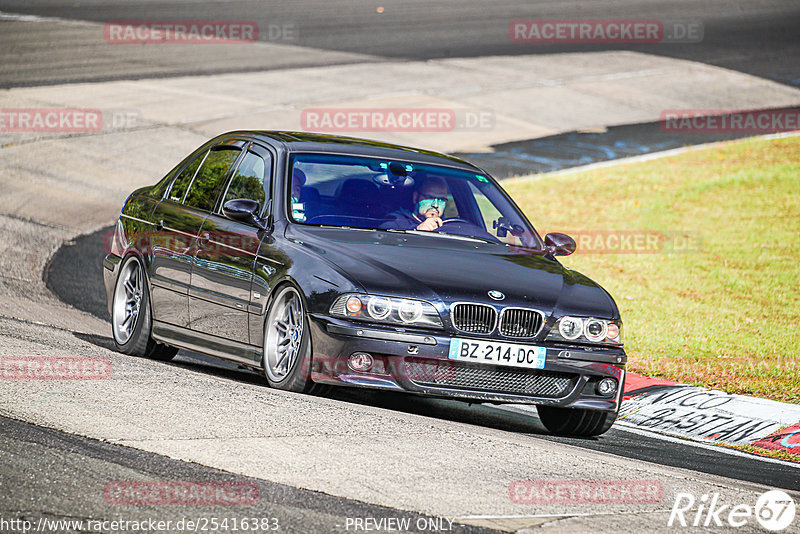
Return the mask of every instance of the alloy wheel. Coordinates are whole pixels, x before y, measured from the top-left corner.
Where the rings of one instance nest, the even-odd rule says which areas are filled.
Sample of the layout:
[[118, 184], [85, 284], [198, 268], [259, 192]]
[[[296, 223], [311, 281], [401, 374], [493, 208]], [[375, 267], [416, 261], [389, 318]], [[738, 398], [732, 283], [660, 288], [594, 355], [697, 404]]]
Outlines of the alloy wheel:
[[142, 304], [143, 284], [142, 268], [138, 260], [132, 259], [125, 264], [119, 276], [115, 290], [112, 312], [112, 322], [114, 335], [118, 344], [126, 344], [131, 337], [138, 321]]
[[299, 357], [303, 338], [303, 309], [302, 302], [298, 293], [294, 288], [287, 288], [278, 295], [270, 311], [265, 330], [264, 351], [265, 358], [264, 365], [265, 370], [272, 382], [281, 382], [287, 377], [294, 367]]

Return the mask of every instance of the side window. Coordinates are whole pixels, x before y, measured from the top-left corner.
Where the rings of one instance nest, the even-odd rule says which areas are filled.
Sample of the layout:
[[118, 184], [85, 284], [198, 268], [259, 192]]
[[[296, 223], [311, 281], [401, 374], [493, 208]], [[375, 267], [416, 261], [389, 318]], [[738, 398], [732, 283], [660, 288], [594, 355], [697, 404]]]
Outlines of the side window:
[[[474, 183], [470, 182], [469, 185], [480, 213], [482, 221], [487, 232], [498, 238], [501, 242], [514, 245], [523, 245], [523, 240], [512, 232], [506, 232], [505, 236], [500, 236], [500, 232], [495, 226], [504, 219], [502, 213], [494, 204]], [[507, 224], [518, 223], [514, 220], [507, 220]]]
[[204, 152], [194, 159], [175, 180], [169, 193], [168, 198], [171, 201], [179, 203], [183, 201], [186, 192], [198, 168], [208, 153]]
[[498, 209], [494, 205], [478, 188], [474, 183], [470, 182], [469, 185], [481, 215], [485, 229], [493, 229], [493, 222], [496, 222], [502, 215]]
[[271, 176], [271, 169], [269, 163], [266, 163], [263, 158], [252, 152], [247, 152], [231, 179], [223, 204], [230, 200], [242, 198], [258, 201], [261, 208], [265, 206], [265, 191], [264, 184], [265, 178]]
[[228, 171], [240, 154], [240, 148], [223, 147], [210, 152], [200, 167], [191, 185], [185, 201], [186, 205], [202, 210], [211, 211], [224, 184], [224, 179]]

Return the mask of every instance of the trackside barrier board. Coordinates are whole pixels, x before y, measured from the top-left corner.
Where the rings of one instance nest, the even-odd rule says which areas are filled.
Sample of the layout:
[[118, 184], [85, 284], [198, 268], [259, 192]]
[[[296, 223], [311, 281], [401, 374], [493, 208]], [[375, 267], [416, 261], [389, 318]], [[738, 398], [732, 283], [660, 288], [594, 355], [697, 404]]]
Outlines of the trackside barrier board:
[[726, 393], [628, 373], [625, 386], [624, 397], [618, 420], [618, 424], [705, 442], [733, 445], [750, 445], [754, 447], [800, 454], [800, 405], [785, 403], [741, 395]]

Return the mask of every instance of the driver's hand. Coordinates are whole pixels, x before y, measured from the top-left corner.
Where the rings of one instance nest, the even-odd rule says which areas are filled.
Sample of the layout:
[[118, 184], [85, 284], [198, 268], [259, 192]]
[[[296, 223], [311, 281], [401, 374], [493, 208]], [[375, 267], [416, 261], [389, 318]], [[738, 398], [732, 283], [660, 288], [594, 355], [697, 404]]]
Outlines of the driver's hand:
[[417, 230], [428, 231], [432, 231], [442, 226], [443, 222], [440, 217], [431, 217], [420, 223], [416, 228]]

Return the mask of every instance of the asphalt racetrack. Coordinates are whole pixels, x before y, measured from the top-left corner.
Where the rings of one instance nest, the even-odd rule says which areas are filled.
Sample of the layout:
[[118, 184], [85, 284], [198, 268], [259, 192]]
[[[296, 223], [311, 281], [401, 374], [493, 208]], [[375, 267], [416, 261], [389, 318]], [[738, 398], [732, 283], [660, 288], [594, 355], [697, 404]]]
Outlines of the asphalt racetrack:
[[[51, 522], [84, 520], [104, 517], [110, 509], [107, 502], [98, 502], [96, 495], [111, 481], [127, 480], [133, 476], [145, 479], [161, 478], [223, 484], [237, 483], [254, 489], [261, 501], [270, 503], [268, 507], [254, 505], [237, 508], [238, 517], [266, 518], [287, 530], [295, 532], [329, 532], [343, 530], [347, 517], [378, 517], [398, 514], [395, 510], [240, 476], [196, 464], [178, 461], [129, 448], [96, 441], [6, 418], [0, 416], [0, 455], [16, 458], [13, 469], [2, 469], [3, 486], [10, 489], [0, 493], [0, 511], [22, 510], [22, 518], [37, 524], [40, 517], [47, 517]], [[128, 516], [130, 521], [156, 517], [161, 521], [172, 521], [175, 526], [183, 519], [196, 521], [211, 517], [231, 517], [230, 508], [225, 506], [210, 506], [168, 507], [154, 505], [135, 507], [135, 515]], [[445, 523], [458, 533], [479, 533], [492, 531], [473, 526]], [[414, 524], [442, 520], [406, 512], [402, 515]], [[65, 532], [76, 530], [65, 528], [51, 530]]]
[[[96, 22], [127, 20], [251, 20], [258, 23], [262, 41], [295, 47], [312, 48], [333, 54], [317, 60], [291, 50], [237, 55], [230, 51], [222, 58], [154, 47], [137, 51], [133, 65], [118, 61], [133, 52], [121, 44], [116, 50], [79, 38], [80, 27], [17, 35], [17, 46], [0, 49], [0, 87], [71, 81], [93, 81], [124, 78], [234, 72], [365, 60], [345, 54], [365, 55], [398, 61], [435, 58], [621, 50], [633, 50], [700, 62], [740, 71], [792, 85], [800, 85], [796, 59], [800, 54], [800, 2], [786, 0], [698, 2], [689, 0], [616, 2], [612, 0], [564, 2], [491, 1], [491, 8], [479, 0], [458, 1], [396, 0], [366, 3], [358, 0], [330, 3], [307, 0], [292, 2], [245, 0], [200, 2], [194, 1], [145, 3], [108, 0], [63, 3], [50, 0], [2, 0], [0, 11]], [[663, 21], [701, 22], [703, 30], [702, 42], [635, 45], [617, 44], [523, 44], [509, 40], [509, 21], [520, 19], [594, 19], [655, 19]], [[33, 64], [16, 53], [22, 48], [29, 52], [27, 56], [41, 58]], [[398, 88], [414, 86], [414, 79], [397, 79]], [[277, 29], [288, 27], [297, 31], [286, 32]], [[386, 75], [376, 68], [375, 77]]]

